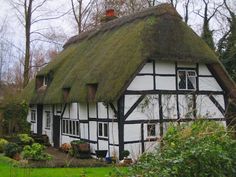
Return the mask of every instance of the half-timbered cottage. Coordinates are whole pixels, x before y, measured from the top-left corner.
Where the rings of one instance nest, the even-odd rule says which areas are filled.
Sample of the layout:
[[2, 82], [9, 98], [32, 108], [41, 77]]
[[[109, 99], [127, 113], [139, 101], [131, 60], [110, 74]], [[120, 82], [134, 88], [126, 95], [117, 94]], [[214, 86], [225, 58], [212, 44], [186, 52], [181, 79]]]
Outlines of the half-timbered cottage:
[[31, 123], [31, 130], [35, 133], [48, 135], [51, 144], [56, 147], [74, 140], [80, 139], [90, 143], [91, 151], [94, 155], [96, 150], [107, 150], [107, 156], [121, 156], [122, 150], [129, 150], [133, 158], [138, 157], [144, 151], [152, 150], [171, 123], [178, 123], [192, 121], [198, 118], [209, 119], [225, 124], [226, 120], [225, 116], [229, 97], [235, 97], [235, 85], [226, 72], [215, 54], [191, 28], [186, 25], [173, 7], [167, 4], [163, 4], [132, 15], [105, 22], [95, 29], [73, 37], [64, 45], [64, 50], [50, 63], [39, 72], [34, 80], [30, 82], [24, 91], [24, 98], [29, 101], [30, 107], [28, 119]]

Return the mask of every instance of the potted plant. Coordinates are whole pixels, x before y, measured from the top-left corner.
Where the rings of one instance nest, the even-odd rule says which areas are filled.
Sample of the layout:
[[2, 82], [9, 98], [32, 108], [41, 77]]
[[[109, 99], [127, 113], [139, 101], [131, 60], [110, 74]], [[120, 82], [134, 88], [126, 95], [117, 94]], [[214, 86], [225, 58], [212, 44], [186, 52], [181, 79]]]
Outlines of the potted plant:
[[124, 164], [127, 164], [128, 165], [132, 163], [132, 159], [127, 157], [131, 154], [130, 153], [128, 150], [124, 150], [122, 153], [123, 158], [124, 157], [123, 161], [124, 159]]

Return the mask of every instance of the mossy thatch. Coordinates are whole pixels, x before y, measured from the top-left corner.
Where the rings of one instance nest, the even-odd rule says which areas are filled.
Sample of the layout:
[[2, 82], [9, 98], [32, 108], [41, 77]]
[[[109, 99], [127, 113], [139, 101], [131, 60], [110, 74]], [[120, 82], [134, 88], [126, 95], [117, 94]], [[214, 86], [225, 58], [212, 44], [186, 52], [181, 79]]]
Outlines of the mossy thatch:
[[35, 84], [31, 83], [26, 89], [27, 97], [31, 103], [55, 104], [64, 102], [63, 95], [63, 88], [70, 88], [70, 90], [67, 102], [87, 102], [87, 84], [97, 83], [98, 85], [96, 96], [94, 101], [110, 102], [118, 99], [131, 80], [148, 59], [171, 61], [200, 62], [201, 63], [218, 63], [218, 59], [205, 43], [186, 25], [173, 7], [167, 4], [164, 4], [127, 17], [120, 18], [107, 23], [92, 31], [84, 33], [79, 36], [71, 38], [65, 45], [65, 49], [61, 54], [38, 73], [38, 76], [51, 74], [53, 76], [51, 84], [47, 88], [45, 92], [40, 94], [35, 91]]

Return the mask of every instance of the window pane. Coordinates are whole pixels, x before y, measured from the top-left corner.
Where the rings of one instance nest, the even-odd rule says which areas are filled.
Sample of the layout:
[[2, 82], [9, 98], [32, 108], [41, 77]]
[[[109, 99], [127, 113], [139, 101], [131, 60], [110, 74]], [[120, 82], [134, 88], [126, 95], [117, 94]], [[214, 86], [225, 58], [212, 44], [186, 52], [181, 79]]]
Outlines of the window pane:
[[156, 128], [155, 124], [150, 124], [148, 125], [147, 126], [147, 132], [148, 130], [147, 135], [148, 136], [156, 136]]
[[104, 124], [104, 137], [108, 137], [108, 125], [106, 124]]
[[103, 132], [102, 127], [103, 127], [101, 122], [100, 124], [99, 122], [99, 136], [103, 136], [102, 130]]
[[178, 83], [179, 89], [186, 89], [186, 72], [184, 71], [178, 71], [178, 78], [179, 76], [178, 80], [179, 79]]
[[63, 120], [62, 123], [62, 133], [65, 133], [65, 120]]
[[69, 134], [72, 134], [72, 121], [69, 121]]
[[79, 121], [77, 121], [76, 124], [76, 131], [77, 129], [76, 134], [76, 135], [80, 135], [79, 132]]

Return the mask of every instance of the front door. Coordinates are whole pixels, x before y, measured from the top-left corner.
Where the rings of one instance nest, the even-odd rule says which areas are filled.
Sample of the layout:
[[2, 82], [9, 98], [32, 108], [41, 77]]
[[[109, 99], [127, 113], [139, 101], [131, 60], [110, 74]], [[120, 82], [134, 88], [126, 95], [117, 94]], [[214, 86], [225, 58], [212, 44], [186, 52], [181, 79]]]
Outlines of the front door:
[[58, 116], [54, 115], [53, 118], [53, 140], [54, 146], [55, 148], [59, 148], [60, 144], [60, 116]]
[[42, 130], [43, 116], [43, 105], [37, 105], [37, 133], [38, 135], [42, 135]]

